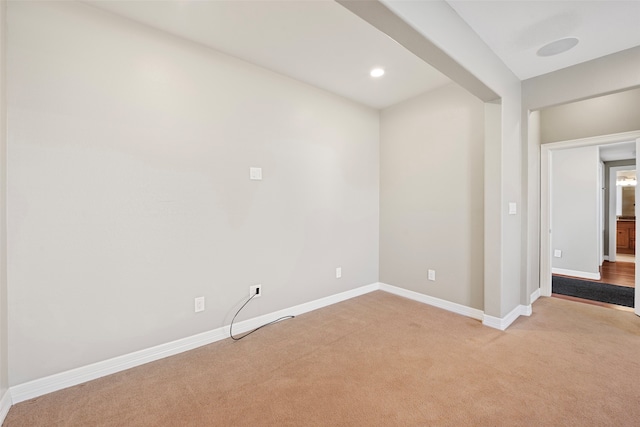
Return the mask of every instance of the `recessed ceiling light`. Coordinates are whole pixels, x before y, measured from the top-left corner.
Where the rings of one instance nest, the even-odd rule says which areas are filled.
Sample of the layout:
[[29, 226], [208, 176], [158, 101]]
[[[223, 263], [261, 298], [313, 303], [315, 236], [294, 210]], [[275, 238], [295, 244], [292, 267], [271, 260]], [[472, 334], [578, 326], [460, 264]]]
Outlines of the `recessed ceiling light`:
[[569, 37], [554, 41], [545, 45], [538, 50], [537, 53], [538, 56], [545, 57], [556, 55], [567, 51], [573, 48], [579, 43], [579, 39], [573, 37]]
[[371, 70], [370, 75], [373, 77], [380, 77], [384, 75], [385, 73], [384, 69], [382, 68], [375, 68]]

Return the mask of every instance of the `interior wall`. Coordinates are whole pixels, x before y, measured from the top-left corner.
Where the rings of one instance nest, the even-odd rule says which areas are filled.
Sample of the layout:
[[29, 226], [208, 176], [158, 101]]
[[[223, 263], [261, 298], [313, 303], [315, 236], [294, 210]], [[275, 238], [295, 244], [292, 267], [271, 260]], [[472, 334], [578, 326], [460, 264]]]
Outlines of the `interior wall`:
[[523, 192], [525, 193], [528, 207], [537, 206], [538, 209], [527, 209], [526, 215], [528, 219], [523, 229], [526, 250], [522, 254], [522, 264], [525, 268], [523, 279], [527, 289], [523, 292], [526, 296], [526, 302], [530, 304], [531, 295], [540, 291], [540, 260], [539, 256], [541, 244], [540, 231], [541, 214], [539, 206], [540, 200], [541, 177], [540, 168], [540, 111], [531, 111], [524, 115], [523, 121], [528, 132], [527, 138], [526, 153], [523, 157], [523, 171], [527, 171], [528, 176], [523, 181]]
[[[540, 138], [539, 144], [627, 132], [640, 129], [640, 87], [610, 94], [542, 109], [536, 112], [539, 116]], [[605, 209], [604, 254], [608, 256], [608, 238], [609, 234], [608, 219], [608, 209]], [[605, 187], [608, 188], [609, 161], [605, 165]], [[619, 165], [635, 164], [635, 160], [624, 161]], [[605, 192], [605, 206], [608, 206], [608, 192]], [[530, 128], [532, 124], [531, 118], [529, 124]]]
[[526, 80], [522, 82], [523, 106], [529, 110], [538, 110], [571, 102], [578, 101], [640, 87], [640, 76], [637, 71], [640, 67], [640, 46], [619, 52]]
[[0, 400], [8, 390], [8, 365], [7, 310], [7, 236], [6, 219], [7, 206], [6, 202], [7, 174], [6, 113], [6, 2], [0, 2]]
[[[503, 202], [501, 192], [485, 191], [484, 206], [485, 223], [484, 228], [484, 256], [485, 262], [484, 277], [485, 299], [484, 304], [485, 312], [500, 312], [500, 300], [490, 298], [490, 294], [503, 293], [500, 288], [504, 282], [502, 269], [487, 267], [501, 265], [502, 251], [495, 251], [495, 240], [502, 240], [503, 230], [502, 218], [500, 214]], [[493, 184], [501, 182], [503, 174], [502, 167], [502, 140], [501, 136], [502, 128], [501, 124], [502, 106], [498, 103], [485, 103], [484, 108], [485, 121], [484, 126], [484, 178], [485, 188], [489, 188]]]
[[552, 251], [561, 250], [561, 257], [552, 257], [552, 268], [567, 270], [595, 275], [599, 275], [598, 218], [598, 175], [599, 153], [597, 146], [568, 149], [552, 151], [551, 170], [551, 198], [552, 204], [551, 211]]
[[[9, 6], [8, 86], [9, 148], [8, 239], [9, 251], [9, 335], [10, 385], [17, 384], [227, 325], [242, 302], [249, 296], [249, 285], [262, 283], [263, 295], [249, 304], [237, 320], [268, 313], [378, 281], [379, 205], [379, 113], [340, 97], [186, 41], [73, 2], [13, 2]], [[249, 181], [249, 167], [263, 167], [263, 181]], [[194, 297], [205, 296], [206, 311], [194, 314]], [[335, 267], [342, 267], [342, 279], [335, 279]]]
[[[483, 196], [483, 142], [484, 104], [457, 85], [452, 84], [383, 110], [381, 114], [380, 185], [380, 281], [449, 301], [483, 310]], [[436, 281], [428, 281], [427, 269], [436, 270]]]
[[541, 110], [541, 142], [545, 143], [570, 140], [603, 135], [640, 130], [640, 87], [612, 94], [547, 108]]
[[[485, 257], [485, 271], [496, 272], [491, 277], [497, 281], [485, 282], [484, 312], [487, 316], [502, 318], [516, 310], [520, 304], [528, 304], [528, 294], [522, 295], [526, 287], [523, 279], [527, 268], [522, 263], [522, 252], [527, 249], [524, 239], [528, 213], [527, 200], [523, 195], [526, 184], [521, 177], [527, 160], [523, 158], [521, 141], [526, 140], [526, 131], [522, 133], [522, 113], [521, 82], [447, 3], [442, 1], [402, 2], [382, 0], [385, 5], [496, 93], [501, 101], [500, 140], [496, 142], [500, 173], [490, 175], [485, 182], [485, 200], [495, 201], [494, 205], [486, 206], [485, 221], [498, 224], [498, 230], [494, 235], [486, 236], [485, 253], [500, 254], [496, 257]], [[508, 215], [508, 205], [511, 201], [517, 204], [517, 215]], [[487, 164], [493, 164], [494, 159], [488, 159]]]

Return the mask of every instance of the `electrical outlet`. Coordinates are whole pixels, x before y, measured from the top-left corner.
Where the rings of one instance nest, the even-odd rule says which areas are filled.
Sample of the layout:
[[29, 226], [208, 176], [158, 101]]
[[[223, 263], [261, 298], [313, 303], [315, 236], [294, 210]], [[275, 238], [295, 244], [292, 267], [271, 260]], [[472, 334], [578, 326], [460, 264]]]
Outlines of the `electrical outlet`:
[[203, 296], [204, 297], [199, 297], [195, 298], [195, 312], [200, 312], [205, 310], [205, 297]]
[[436, 274], [435, 270], [428, 269], [428, 280], [433, 281], [437, 280], [436, 279]]
[[337, 267], [336, 270], [336, 278], [341, 278], [342, 276], [342, 269], [341, 267]]
[[261, 284], [257, 284], [259, 285], [250, 286], [250, 297], [254, 296], [253, 299], [261, 297], [262, 293]]
[[561, 258], [562, 256], [562, 251], [558, 249], [557, 249], [555, 250], [554, 251], [554, 257]]

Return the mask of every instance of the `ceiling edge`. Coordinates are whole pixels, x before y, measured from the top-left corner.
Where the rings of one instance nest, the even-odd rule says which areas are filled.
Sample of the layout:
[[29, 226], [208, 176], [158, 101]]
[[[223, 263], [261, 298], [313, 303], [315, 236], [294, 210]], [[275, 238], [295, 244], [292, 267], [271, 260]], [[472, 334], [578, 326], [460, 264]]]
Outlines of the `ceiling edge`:
[[340, 4], [370, 24], [390, 37], [408, 50], [483, 101], [491, 102], [501, 97], [460, 64], [453, 59], [444, 51], [426, 38], [379, 1], [335, 0]]

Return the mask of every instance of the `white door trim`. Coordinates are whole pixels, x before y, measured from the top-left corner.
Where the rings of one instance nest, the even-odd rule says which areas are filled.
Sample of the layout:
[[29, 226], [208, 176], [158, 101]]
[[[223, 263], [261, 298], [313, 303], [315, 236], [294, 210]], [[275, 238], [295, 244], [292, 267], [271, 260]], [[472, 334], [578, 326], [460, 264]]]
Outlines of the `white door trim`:
[[[551, 266], [552, 262], [551, 239], [552, 228], [551, 219], [551, 156], [553, 151], [581, 147], [604, 145], [616, 143], [636, 141], [636, 153], [640, 144], [640, 130], [629, 132], [550, 143], [541, 145], [541, 160], [540, 217], [540, 289], [542, 296], [551, 296]], [[639, 292], [636, 292], [636, 313], [640, 315], [639, 311]], [[636, 290], [640, 282], [636, 272]], [[636, 206], [636, 217], [640, 210], [640, 206]], [[639, 190], [637, 185], [636, 189], [637, 195]], [[635, 243], [638, 247], [638, 239]]]

